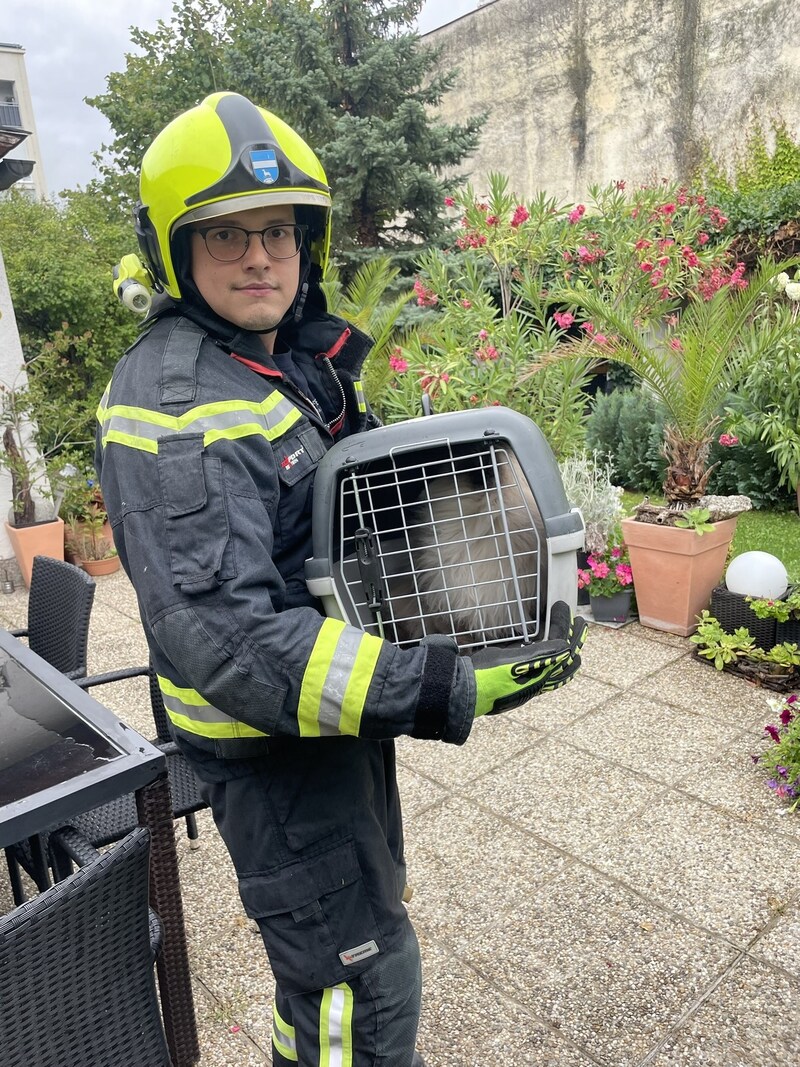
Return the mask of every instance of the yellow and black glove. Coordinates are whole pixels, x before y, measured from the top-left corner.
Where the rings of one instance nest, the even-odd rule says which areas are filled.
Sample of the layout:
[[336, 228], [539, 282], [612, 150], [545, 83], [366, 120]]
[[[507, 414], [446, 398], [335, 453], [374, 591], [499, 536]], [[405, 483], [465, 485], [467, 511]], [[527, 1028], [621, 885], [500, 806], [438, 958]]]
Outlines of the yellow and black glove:
[[549, 640], [526, 645], [487, 648], [470, 657], [474, 669], [477, 689], [475, 717], [503, 712], [519, 706], [537, 695], [563, 686], [574, 676], [581, 663], [580, 651], [586, 638], [587, 626], [581, 616], [573, 617], [567, 603], [559, 601], [552, 606]]

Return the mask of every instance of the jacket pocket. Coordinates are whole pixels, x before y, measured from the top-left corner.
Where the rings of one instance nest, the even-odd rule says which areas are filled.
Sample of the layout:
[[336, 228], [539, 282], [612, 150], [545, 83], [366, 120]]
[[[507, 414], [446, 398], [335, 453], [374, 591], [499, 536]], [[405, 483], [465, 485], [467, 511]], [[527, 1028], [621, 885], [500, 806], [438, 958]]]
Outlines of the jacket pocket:
[[239, 878], [239, 890], [246, 913], [258, 922], [275, 977], [287, 995], [329, 987], [350, 979], [368, 967], [373, 957], [385, 950], [385, 943], [378, 927], [364, 882], [354, 844], [350, 839], [319, 856], [290, 865], [272, 873], [244, 875]]
[[221, 461], [204, 453], [203, 434], [192, 434], [159, 439], [157, 462], [173, 582], [186, 593], [204, 592], [214, 588], [222, 581], [234, 577], [236, 572], [234, 562]]

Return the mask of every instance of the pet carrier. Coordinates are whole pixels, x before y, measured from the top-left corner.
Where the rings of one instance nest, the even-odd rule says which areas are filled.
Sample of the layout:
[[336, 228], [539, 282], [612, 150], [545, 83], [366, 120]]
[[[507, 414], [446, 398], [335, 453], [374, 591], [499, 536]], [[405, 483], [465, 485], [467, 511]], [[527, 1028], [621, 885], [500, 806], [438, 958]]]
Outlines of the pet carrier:
[[313, 504], [313, 557], [305, 562], [309, 592], [321, 599], [327, 613], [406, 648], [433, 634], [451, 635], [464, 652], [516, 639], [526, 643], [547, 638], [552, 603], [563, 599], [575, 610], [577, 593], [577, 550], [583, 546], [583, 522], [579, 511], [568, 505], [555, 458], [539, 428], [527, 417], [500, 407], [427, 416], [357, 434], [336, 444], [321, 461], [316, 475]]

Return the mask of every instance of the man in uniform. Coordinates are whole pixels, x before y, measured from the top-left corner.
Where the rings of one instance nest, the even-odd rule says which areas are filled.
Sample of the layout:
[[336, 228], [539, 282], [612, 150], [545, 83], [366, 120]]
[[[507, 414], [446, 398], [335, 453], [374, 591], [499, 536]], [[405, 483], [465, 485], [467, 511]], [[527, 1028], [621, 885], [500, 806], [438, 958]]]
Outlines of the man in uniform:
[[454, 644], [425, 644], [405, 650], [324, 615], [302, 579], [304, 561], [311, 553], [311, 493], [316, 465], [334, 441], [376, 424], [364, 400], [358, 374], [371, 342], [356, 329], [327, 314], [319, 283], [328, 256], [332, 198], [322, 166], [307, 144], [280, 119], [235, 93], [216, 93], [175, 119], [159, 134], [144, 156], [136, 220], [140, 249], [162, 294], [137, 341], [119, 362], [99, 409], [97, 465], [117, 548], [136, 593], [152, 659], [177, 741], [193, 765], [237, 871], [242, 903], [261, 931], [277, 986], [273, 1022], [273, 1061], [277, 1066], [410, 1067], [423, 1063], [415, 1049], [421, 990], [419, 948], [402, 900], [405, 870], [393, 738], [402, 734], [462, 744], [476, 716], [503, 710], [567, 682], [579, 665], [585, 625], [562, 604], [553, 606], [550, 639], [537, 645], [460, 657]]

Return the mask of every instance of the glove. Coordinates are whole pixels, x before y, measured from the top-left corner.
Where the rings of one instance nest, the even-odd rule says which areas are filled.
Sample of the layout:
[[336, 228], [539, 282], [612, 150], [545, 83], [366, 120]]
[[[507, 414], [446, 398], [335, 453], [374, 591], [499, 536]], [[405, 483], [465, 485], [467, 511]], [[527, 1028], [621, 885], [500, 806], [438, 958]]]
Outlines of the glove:
[[581, 663], [580, 651], [586, 636], [587, 624], [580, 616], [573, 618], [567, 603], [558, 600], [552, 607], [549, 640], [524, 646], [487, 648], [470, 657], [474, 670], [477, 690], [475, 716], [500, 713], [519, 706], [540, 693], [550, 691], [565, 685], [577, 671]]

